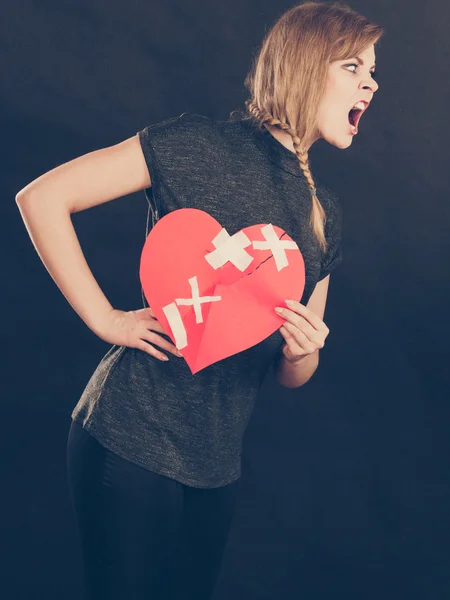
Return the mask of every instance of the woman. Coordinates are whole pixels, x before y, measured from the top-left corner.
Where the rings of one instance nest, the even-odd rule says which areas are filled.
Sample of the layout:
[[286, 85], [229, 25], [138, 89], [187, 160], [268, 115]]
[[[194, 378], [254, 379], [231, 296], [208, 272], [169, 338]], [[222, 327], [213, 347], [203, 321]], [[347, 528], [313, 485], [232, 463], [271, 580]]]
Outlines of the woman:
[[[344, 5], [307, 2], [285, 12], [267, 34], [245, 83], [250, 93], [245, 113], [234, 112], [227, 122], [187, 113], [147, 127], [122, 143], [81, 156], [37, 178], [17, 194], [17, 201], [30, 236], [47, 269], [75, 311], [98, 336], [113, 345], [96, 368], [72, 414], [67, 453], [69, 482], [81, 536], [86, 599], [194, 598], [200, 600], [212, 597], [230, 525], [239, 480], [242, 438], [265, 374], [271, 366], [280, 384], [289, 387], [302, 386], [318, 367], [318, 355], [329, 332], [323, 320], [330, 273], [342, 261], [340, 204], [330, 191], [313, 180], [308, 161], [308, 149], [320, 138], [341, 149], [351, 145], [359, 119], [379, 87], [374, 79], [375, 47], [383, 31]], [[193, 374], [148, 306], [128, 313], [111, 307], [86, 264], [69, 215], [139, 190], [145, 190], [154, 221], [178, 208], [198, 208], [212, 215], [231, 235], [252, 224], [273, 223], [286, 231], [297, 244], [304, 258], [306, 278], [302, 298], [292, 298], [280, 313], [285, 323], [264, 341]]]

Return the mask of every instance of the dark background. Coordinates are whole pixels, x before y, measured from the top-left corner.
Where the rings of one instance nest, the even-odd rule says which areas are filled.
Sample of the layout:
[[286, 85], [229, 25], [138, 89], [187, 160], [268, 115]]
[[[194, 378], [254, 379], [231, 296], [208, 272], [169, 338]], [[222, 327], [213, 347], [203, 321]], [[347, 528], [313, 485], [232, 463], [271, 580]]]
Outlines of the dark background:
[[[312, 172], [339, 195], [344, 215], [344, 261], [332, 275], [325, 318], [330, 330], [317, 373], [304, 387], [288, 391], [268, 378], [245, 438], [241, 493], [215, 599], [408, 599], [438, 600], [450, 598], [449, 371], [449, 174], [448, 161], [449, 117], [450, 4], [445, 0], [352, 0], [349, 5], [387, 30], [376, 52], [380, 87], [352, 145], [344, 152], [319, 140], [311, 149]], [[148, 125], [188, 111], [224, 119], [248, 97], [243, 84], [253, 53], [276, 18], [293, 4], [277, 0], [131, 2], [22, 0], [3, 4], [0, 25], [1, 62], [2, 216], [2, 444], [2, 588], [5, 600], [81, 598], [81, 555], [66, 481], [65, 450], [71, 412], [96, 365], [110, 346], [92, 333], [72, 309], [46, 271], [32, 245], [15, 202], [15, 193], [39, 175], [84, 153], [122, 141]], [[123, 310], [142, 308], [137, 265], [145, 237], [146, 201], [142, 192], [73, 215], [73, 222], [92, 271], [112, 305]]]

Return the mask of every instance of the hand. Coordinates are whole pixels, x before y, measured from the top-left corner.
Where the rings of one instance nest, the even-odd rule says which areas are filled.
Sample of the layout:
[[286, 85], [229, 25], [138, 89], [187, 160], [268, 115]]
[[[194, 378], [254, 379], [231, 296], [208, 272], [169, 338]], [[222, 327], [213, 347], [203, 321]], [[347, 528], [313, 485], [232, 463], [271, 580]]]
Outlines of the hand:
[[115, 309], [111, 310], [106, 316], [105, 320], [102, 327], [102, 332], [98, 334], [100, 338], [110, 343], [139, 349], [161, 360], [167, 361], [168, 357], [163, 353], [157, 350], [150, 342], [157, 345], [176, 356], [182, 357], [175, 345], [153, 332], [156, 331], [167, 335], [161, 324], [157, 321], [151, 308], [145, 308], [127, 312]]
[[290, 362], [295, 363], [301, 361], [304, 357], [309, 355], [324, 347], [325, 340], [329, 333], [329, 329], [326, 325], [315, 313], [299, 302], [293, 301], [291, 305], [288, 300], [286, 303], [290, 308], [275, 308], [278, 315], [287, 321], [281, 326], [279, 330], [286, 342], [282, 349], [284, 357]]

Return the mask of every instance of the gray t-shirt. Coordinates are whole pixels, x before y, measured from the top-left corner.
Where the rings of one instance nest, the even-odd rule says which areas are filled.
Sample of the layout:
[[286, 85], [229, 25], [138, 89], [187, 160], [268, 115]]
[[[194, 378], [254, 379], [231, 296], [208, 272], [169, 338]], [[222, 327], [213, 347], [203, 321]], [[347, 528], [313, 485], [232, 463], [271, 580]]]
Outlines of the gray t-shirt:
[[[259, 344], [211, 365], [193, 375], [185, 361], [170, 354], [168, 362], [163, 362], [138, 349], [113, 345], [96, 367], [71, 416], [104, 446], [124, 458], [147, 469], [194, 487], [213, 488], [228, 484], [240, 478], [242, 439], [265, 375], [285, 343], [278, 330]], [[322, 253], [309, 224], [311, 195], [295, 154], [287, 149], [265, 129], [261, 131], [253, 122], [238, 118], [221, 121], [195, 114], [184, 114], [149, 126], [137, 132], [153, 185], [145, 191], [153, 223], [166, 214], [179, 208], [197, 208], [211, 214], [231, 236], [243, 228], [256, 224], [270, 224], [280, 227], [298, 244], [305, 262], [306, 284], [300, 302], [307, 304], [317, 282], [330, 273], [342, 260], [341, 237], [341, 209], [338, 200], [328, 189], [316, 182], [317, 193], [327, 216], [325, 231], [329, 246], [326, 255]], [[143, 307], [148, 306], [143, 295]]]

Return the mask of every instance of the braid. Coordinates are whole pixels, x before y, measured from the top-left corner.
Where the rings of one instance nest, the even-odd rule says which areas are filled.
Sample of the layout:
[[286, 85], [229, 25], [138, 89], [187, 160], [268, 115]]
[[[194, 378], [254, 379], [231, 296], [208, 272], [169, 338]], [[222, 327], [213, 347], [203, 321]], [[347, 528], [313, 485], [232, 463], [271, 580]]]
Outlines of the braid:
[[312, 209], [310, 215], [310, 223], [316, 235], [322, 249], [325, 253], [327, 247], [327, 243], [325, 237], [324, 228], [326, 217], [325, 211], [317, 197], [315, 185], [309, 166], [308, 151], [301, 146], [301, 141], [296, 131], [291, 128], [287, 123], [277, 119], [267, 111], [262, 110], [255, 101], [250, 99], [245, 102], [246, 109], [256, 120], [261, 128], [266, 124], [276, 127], [289, 133], [292, 139], [295, 152], [301, 169], [304, 175], [311, 192], [312, 200]]

